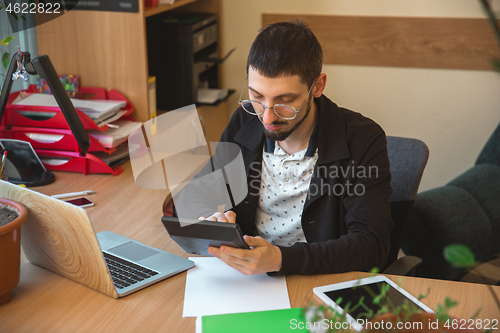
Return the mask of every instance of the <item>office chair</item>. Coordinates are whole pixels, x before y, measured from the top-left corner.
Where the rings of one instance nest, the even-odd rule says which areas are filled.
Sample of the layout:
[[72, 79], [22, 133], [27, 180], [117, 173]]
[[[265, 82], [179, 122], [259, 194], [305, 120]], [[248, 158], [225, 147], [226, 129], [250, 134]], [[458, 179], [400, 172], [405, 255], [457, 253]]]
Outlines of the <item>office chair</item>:
[[[451, 244], [462, 244], [468, 246], [475, 255], [475, 261], [485, 263], [495, 258], [500, 252], [500, 177], [500, 124], [499, 124], [478, 156], [475, 165], [443, 186], [435, 188], [419, 193], [411, 212], [403, 239], [402, 248], [405, 253], [422, 258], [423, 262], [416, 272], [416, 276], [429, 278], [453, 280], [463, 280], [466, 270], [454, 267], [447, 262], [443, 255], [443, 248]], [[500, 277], [497, 272], [497, 282]]]
[[387, 136], [387, 148], [390, 165], [392, 194], [390, 198], [391, 210], [391, 214], [394, 224], [390, 242], [390, 250], [386, 266], [383, 271], [384, 274], [407, 275], [413, 273], [416, 267], [421, 264], [422, 260], [418, 257], [408, 256], [403, 257], [397, 260], [398, 253], [401, 246], [404, 232], [414, 203], [417, 197], [417, 193], [424, 169], [428, 160], [429, 152], [428, 148], [425, 143], [417, 139]]

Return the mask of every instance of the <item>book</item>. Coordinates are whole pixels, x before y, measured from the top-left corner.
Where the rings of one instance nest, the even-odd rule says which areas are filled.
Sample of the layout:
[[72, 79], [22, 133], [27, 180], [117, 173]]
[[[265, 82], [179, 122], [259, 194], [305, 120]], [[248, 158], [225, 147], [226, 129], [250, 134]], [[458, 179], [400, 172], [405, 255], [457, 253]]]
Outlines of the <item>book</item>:
[[[80, 83], [79, 76], [75, 75], [59, 75], [60, 80], [69, 96], [74, 98], [79, 91]], [[39, 78], [37, 84], [37, 90], [39, 93], [52, 94], [47, 82], [43, 78]]]
[[251, 312], [204, 316], [201, 318], [202, 324], [202, 333], [253, 333], [257, 332], [262, 333], [302, 332], [308, 332], [306, 321], [302, 308], [293, 308], [289, 309]]

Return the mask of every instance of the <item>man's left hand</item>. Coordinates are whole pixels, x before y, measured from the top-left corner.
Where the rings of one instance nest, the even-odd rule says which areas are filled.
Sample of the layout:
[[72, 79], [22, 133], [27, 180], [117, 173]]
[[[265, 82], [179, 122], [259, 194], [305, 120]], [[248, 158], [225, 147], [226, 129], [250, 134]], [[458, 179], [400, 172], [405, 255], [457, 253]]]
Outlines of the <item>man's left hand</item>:
[[225, 246], [221, 246], [220, 248], [210, 247], [209, 246], [208, 253], [220, 259], [230, 266], [246, 275], [255, 275], [268, 272], [279, 271], [281, 268], [282, 258], [280, 249], [259, 236], [255, 237], [245, 235], [243, 240], [253, 249], [241, 249]]

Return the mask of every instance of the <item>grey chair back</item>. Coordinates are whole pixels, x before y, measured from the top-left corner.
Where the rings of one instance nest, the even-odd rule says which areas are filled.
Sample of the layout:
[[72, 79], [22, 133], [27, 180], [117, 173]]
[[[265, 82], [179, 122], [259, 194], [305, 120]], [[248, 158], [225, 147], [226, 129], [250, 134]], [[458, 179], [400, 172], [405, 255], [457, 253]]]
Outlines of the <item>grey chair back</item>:
[[404, 232], [413, 204], [416, 199], [419, 185], [429, 156], [429, 150], [425, 143], [417, 139], [387, 136], [387, 148], [390, 165], [392, 194], [390, 198], [391, 210], [391, 214], [394, 225], [391, 235], [391, 247], [387, 263], [386, 268], [396, 260], [401, 244]]
[[429, 156], [429, 150], [425, 143], [417, 139], [389, 136], [387, 138], [387, 145], [391, 176], [391, 185], [393, 192], [389, 201], [413, 201], [416, 199], [419, 185]]

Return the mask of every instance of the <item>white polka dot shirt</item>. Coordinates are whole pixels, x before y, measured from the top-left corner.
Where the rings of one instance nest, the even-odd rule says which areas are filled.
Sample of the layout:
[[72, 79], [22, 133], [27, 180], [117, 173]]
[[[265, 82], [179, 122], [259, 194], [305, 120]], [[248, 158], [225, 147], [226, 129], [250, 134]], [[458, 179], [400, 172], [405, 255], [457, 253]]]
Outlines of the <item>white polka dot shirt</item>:
[[275, 144], [273, 153], [267, 152], [264, 146], [262, 164], [261, 185], [258, 206], [256, 213], [255, 222], [257, 234], [275, 245], [284, 246], [290, 246], [297, 242], [306, 242], [301, 223], [302, 212], [307, 195], [315, 164], [318, 158], [317, 148], [312, 156], [306, 156], [307, 148], [289, 156], [279, 145]]

